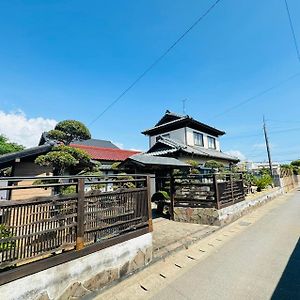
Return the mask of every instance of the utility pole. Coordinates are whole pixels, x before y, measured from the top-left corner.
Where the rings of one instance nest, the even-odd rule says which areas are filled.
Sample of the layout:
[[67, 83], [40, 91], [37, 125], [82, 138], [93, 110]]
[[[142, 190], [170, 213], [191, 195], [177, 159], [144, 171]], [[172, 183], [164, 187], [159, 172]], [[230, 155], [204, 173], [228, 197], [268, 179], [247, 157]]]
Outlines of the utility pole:
[[267, 132], [265, 120], [265, 118], [263, 115], [263, 127], [265, 139], [266, 146], [268, 158], [269, 163], [270, 175], [273, 176], [273, 174], [272, 163], [270, 150], [268, 137]]

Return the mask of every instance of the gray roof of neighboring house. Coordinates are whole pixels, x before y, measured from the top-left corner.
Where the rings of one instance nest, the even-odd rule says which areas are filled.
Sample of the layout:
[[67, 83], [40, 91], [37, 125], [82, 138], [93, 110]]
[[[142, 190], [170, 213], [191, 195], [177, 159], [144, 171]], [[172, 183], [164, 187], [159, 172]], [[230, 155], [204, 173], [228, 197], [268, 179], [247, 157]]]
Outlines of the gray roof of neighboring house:
[[119, 147], [118, 147], [110, 141], [106, 140], [94, 139], [90, 139], [86, 140], [76, 141], [72, 142], [74, 144], [78, 144], [82, 145], [98, 147], [105, 148], [119, 149]]
[[[119, 149], [119, 147], [118, 147], [110, 141], [106, 140], [96, 139], [90, 138], [92, 139], [84, 140], [78, 140], [71, 142], [74, 144], [79, 144], [83, 145], [90, 146], [105, 148]], [[39, 144], [40, 145], [53, 142], [57, 142], [53, 140], [48, 137], [47, 132], [43, 132], [40, 139]]]
[[35, 157], [44, 153], [45, 153], [49, 152], [52, 148], [54, 144], [46, 144], [42, 145], [25, 149], [18, 152], [11, 153], [5, 154], [0, 156], [0, 169], [5, 168], [11, 166], [13, 162], [17, 159], [22, 159], [26, 158]]
[[[177, 141], [167, 138], [163, 138], [163, 137], [147, 152], [149, 156], [150, 155], [154, 156], [165, 155], [180, 151], [190, 154], [201, 156], [221, 159], [236, 162], [240, 161], [239, 160], [238, 158], [219, 151], [213, 149], [209, 149], [201, 147], [196, 147], [188, 146]], [[152, 151], [153, 147], [157, 148], [157, 144], [159, 144], [160, 142], [163, 146], [164, 145], [168, 147], [161, 149], [163, 150], [157, 149]]]
[[190, 165], [177, 159], [171, 157], [167, 157], [153, 156], [149, 154], [145, 153], [146, 154], [137, 154], [130, 157], [125, 161], [133, 161], [138, 163], [142, 165], [159, 165], [175, 167], [190, 167]]

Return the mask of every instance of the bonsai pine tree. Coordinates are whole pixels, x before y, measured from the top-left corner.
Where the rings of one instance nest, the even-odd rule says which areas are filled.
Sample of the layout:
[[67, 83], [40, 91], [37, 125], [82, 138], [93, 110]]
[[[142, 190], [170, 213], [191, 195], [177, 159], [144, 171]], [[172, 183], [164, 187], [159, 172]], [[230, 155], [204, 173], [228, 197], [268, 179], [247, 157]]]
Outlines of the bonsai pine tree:
[[35, 163], [36, 163], [42, 166], [52, 166], [54, 175], [63, 175], [65, 170], [70, 167], [74, 167], [78, 165], [82, 168], [89, 168], [93, 167], [90, 161], [90, 157], [84, 150], [77, 149], [67, 146], [62, 145], [53, 147], [52, 151], [44, 155], [40, 155], [40, 156], [36, 158]]
[[65, 120], [60, 122], [55, 126], [54, 130], [49, 131], [48, 133], [48, 137], [52, 138], [61, 142], [65, 145], [69, 145], [71, 143], [76, 140], [83, 140], [90, 139], [91, 137], [90, 131], [88, 129], [84, 124], [78, 121], [74, 120]]
[[216, 169], [220, 172], [222, 172], [224, 169], [224, 165], [221, 163], [214, 160], [210, 160], [205, 163], [205, 167], [208, 168]]
[[68, 168], [78, 166], [81, 170], [85, 169], [90, 170], [96, 166], [91, 163], [91, 158], [85, 151], [71, 147], [70, 148], [69, 144], [76, 140], [83, 140], [91, 138], [91, 135], [87, 127], [82, 123], [78, 121], [74, 120], [67, 120], [59, 122], [54, 129], [48, 132], [48, 136], [60, 142], [61, 145], [53, 147], [51, 151], [44, 155], [40, 155], [34, 162], [42, 166], [49, 166], [53, 168], [54, 175], [63, 175], [65, 170]]

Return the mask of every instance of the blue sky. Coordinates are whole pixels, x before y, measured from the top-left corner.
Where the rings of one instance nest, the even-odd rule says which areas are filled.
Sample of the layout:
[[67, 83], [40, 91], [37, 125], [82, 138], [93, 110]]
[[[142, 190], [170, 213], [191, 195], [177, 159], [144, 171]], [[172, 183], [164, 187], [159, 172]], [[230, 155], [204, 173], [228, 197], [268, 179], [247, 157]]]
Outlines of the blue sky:
[[[288, 160], [300, 157], [299, 121], [300, 75], [277, 88], [236, 109], [226, 112], [230, 108], [300, 71], [283, 0], [253, 1], [222, 0], [214, 10], [158, 65], [121, 100], [90, 127], [93, 137], [111, 140], [123, 144], [124, 148], [147, 149], [148, 141], [140, 132], [152, 126], [162, 115], [166, 109], [182, 113], [182, 99], [186, 99], [186, 113], [197, 119], [226, 131], [227, 135], [222, 138], [223, 151], [238, 150], [250, 159], [257, 161], [266, 160], [266, 155], [263, 146], [262, 117], [265, 113], [269, 129], [274, 160]], [[127, 1], [42, 1], [26, 0], [20, 1], [0, 1], [0, 110], [3, 116], [21, 113], [24, 122], [43, 124], [53, 124], [52, 120], [77, 119], [88, 125], [108, 105], [209, 7], [214, 1], [145, 0]], [[288, 0], [296, 34], [300, 43], [300, 1]], [[3, 121], [0, 130], [14, 139], [14, 128]]]

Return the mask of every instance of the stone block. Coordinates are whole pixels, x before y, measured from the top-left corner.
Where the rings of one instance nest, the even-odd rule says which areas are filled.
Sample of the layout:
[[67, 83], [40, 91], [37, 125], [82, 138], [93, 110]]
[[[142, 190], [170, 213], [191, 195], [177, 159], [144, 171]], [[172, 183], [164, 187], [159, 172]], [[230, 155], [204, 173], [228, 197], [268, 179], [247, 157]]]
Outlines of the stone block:
[[81, 283], [77, 282], [75, 282], [66, 289], [58, 299], [59, 300], [68, 300], [72, 298], [73, 297], [82, 297], [88, 294], [90, 291], [83, 287]]
[[145, 263], [146, 265], [150, 263], [152, 261], [153, 255], [153, 249], [152, 247], [148, 247], [145, 252]]
[[34, 299], [37, 300], [50, 300], [48, 293], [45, 291], [41, 293]]
[[129, 262], [127, 262], [120, 268], [119, 273], [120, 278], [128, 274], [129, 272], [129, 264], [130, 266]]
[[87, 289], [93, 291], [97, 290], [103, 287], [107, 284], [119, 278], [119, 273], [118, 269], [108, 269], [110, 270], [106, 270], [92, 277], [88, 280], [83, 283], [83, 286]]
[[139, 250], [135, 257], [132, 260], [129, 264], [129, 273], [130, 273], [144, 266], [145, 264], [145, 253], [143, 251]]

